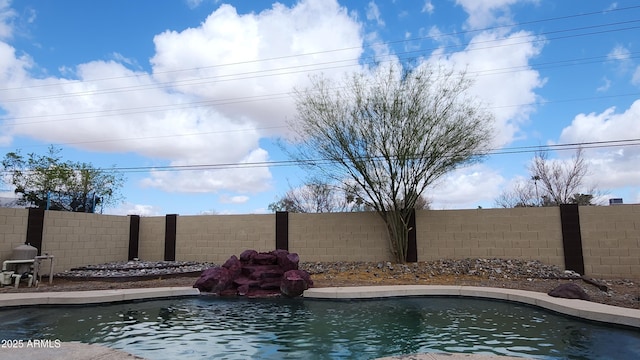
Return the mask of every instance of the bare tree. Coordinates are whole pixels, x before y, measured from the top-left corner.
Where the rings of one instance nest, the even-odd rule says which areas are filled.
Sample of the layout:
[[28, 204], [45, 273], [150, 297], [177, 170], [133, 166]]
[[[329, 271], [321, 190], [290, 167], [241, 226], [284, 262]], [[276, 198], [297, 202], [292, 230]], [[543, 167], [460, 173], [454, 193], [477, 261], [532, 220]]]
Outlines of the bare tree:
[[[279, 211], [285, 211], [299, 213], [316, 213], [369, 211], [373, 210], [366, 205], [360, 195], [356, 193], [352, 187], [346, 187], [343, 185], [335, 186], [320, 180], [315, 179], [300, 187], [289, 189], [280, 199], [268, 205], [268, 209], [274, 212]], [[430, 209], [430, 200], [424, 196], [420, 196], [414, 203], [414, 209]]]
[[[522, 179], [521, 179], [514, 183], [512, 187], [502, 192], [499, 197], [495, 200], [495, 204], [499, 207], [507, 208], [522, 207], [533, 207], [540, 206], [539, 201], [539, 197], [535, 193], [537, 185], [532, 186], [532, 182]], [[532, 178], [531, 181], [535, 181]]]
[[579, 193], [580, 189], [583, 185], [584, 179], [588, 172], [588, 166], [584, 159], [582, 149], [578, 149], [570, 162], [550, 161], [547, 152], [537, 152], [529, 169], [532, 178], [538, 178], [544, 193], [543, 198], [546, 197], [546, 201], [552, 204], [569, 204], [574, 195]]
[[448, 69], [421, 66], [411, 70], [405, 70], [394, 67], [380, 69], [372, 77], [362, 73], [347, 77], [341, 82], [335, 82], [322, 77], [313, 77], [311, 87], [296, 92], [297, 121], [291, 122], [297, 146], [292, 156], [314, 170], [336, 182], [353, 186], [367, 207], [377, 212], [386, 223], [390, 241], [390, 249], [397, 262], [406, 262], [409, 229], [408, 221], [415, 204], [427, 187], [443, 175], [463, 165], [479, 161], [488, 149], [491, 140], [493, 115], [466, 92], [471, 84], [465, 75]]
[[358, 211], [362, 209], [362, 203], [360, 199], [351, 195], [350, 193], [346, 193], [342, 187], [338, 187], [321, 180], [313, 179], [303, 186], [289, 189], [285, 195], [275, 202], [269, 204], [268, 208], [272, 211], [284, 211], [300, 213], [318, 213]]
[[496, 200], [496, 205], [507, 208], [514, 207], [537, 206], [556, 206], [562, 204], [592, 205], [594, 198], [600, 193], [595, 186], [589, 188], [585, 184], [585, 178], [589, 172], [588, 164], [584, 158], [584, 152], [579, 147], [570, 161], [549, 160], [547, 152], [541, 151], [537, 152], [528, 168], [530, 176], [530, 181], [519, 181], [510, 189], [505, 190]]

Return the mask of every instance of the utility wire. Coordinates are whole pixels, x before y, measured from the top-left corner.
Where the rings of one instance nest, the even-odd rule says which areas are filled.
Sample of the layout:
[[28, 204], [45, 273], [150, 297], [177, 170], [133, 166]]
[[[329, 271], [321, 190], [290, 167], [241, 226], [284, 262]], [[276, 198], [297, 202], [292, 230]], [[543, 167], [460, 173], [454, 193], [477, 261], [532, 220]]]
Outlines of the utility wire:
[[[456, 36], [463, 35], [507, 28], [511, 28], [539, 23], [558, 21], [596, 15], [601, 15], [605, 13], [625, 12], [636, 9], [640, 9], [640, 5], [617, 8], [604, 11], [594, 11], [585, 13], [573, 14], [562, 16], [516, 23], [487, 27], [481, 29], [460, 31], [441, 34], [437, 36], [430, 35], [399, 40], [394, 40], [383, 42], [375, 42], [365, 47], [374, 48], [380, 46], [385, 46], [425, 40], [434, 40], [439, 37]], [[163, 74], [181, 72], [199, 71], [205, 69], [224, 67], [265, 62], [325, 54], [347, 51], [359, 50], [362, 47], [347, 47], [306, 53], [273, 57], [269, 58], [234, 62], [193, 68], [178, 69], [172, 70], [155, 72], [154, 74]], [[139, 77], [140, 73], [131, 75], [79, 80], [75, 82], [83, 82], [81, 83], [123, 79]], [[59, 86], [59, 84], [41, 84], [25, 87], [0, 88], [0, 91], [15, 90], [29, 88]]]
[[[23, 119], [44, 117], [79, 116], [65, 119], [53, 119], [29, 122], [20, 122], [8, 123], [8, 125], [26, 125], [52, 122], [77, 120], [87, 118], [81, 115], [94, 114], [90, 117], [118, 116], [144, 113], [159, 112], [200, 107], [218, 106], [248, 102], [261, 101], [270, 101], [289, 98], [292, 92], [280, 93], [202, 101], [176, 105], [162, 105], [106, 110], [95, 112], [84, 112], [61, 114], [54, 114], [12, 118], [16, 119]], [[469, 73], [481, 76], [492, 75], [500, 73], [522, 71], [518, 69], [530, 70], [532, 66], [540, 66], [546, 68], [581, 65], [605, 60], [605, 56], [585, 58], [569, 59], [517, 67], [481, 70]], [[214, 131], [197, 133], [177, 134], [117, 139], [105, 139], [97, 141], [88, 141], [68, 143], [69, 144], [84, 144], [154, 139], [189, 136], [210, 135], [231, 132], [249, 131], [284, 128], [284, 126], [275, 126], [255, 129], [238, 129], [223, 131]], [[636, 23], [640, 20], [624, 21], [551, 31], [536, 35], [526, 35], [521, 37], [528, 39], [537, 38], [543, 35], [571, 32]], [[626, 96], [635, 96], [640, 93], [602, 96], [585, 98], [565, 99], [492, 107], [499, 108], [563, 102], [579, 101]], [[506, 25], [470, 31], [475, 32], [527, 24], [600, 14], [603, 12], [590, 12], [592, 13], [570, 15], [561, 17], [537, 20], [510, 25]], [[222, 78], [232, 76], [258, 74], [262, 72], [271, 72], [297, 68], [321, 65], [353, 60], [353, 59], [305, 65], [268, 70], [219, 76], [214, 78]], [[575, 34], [559, 37], [566, 38], [591, 35], [614, 31], [624, 31], [639, 28], [635, 26], [621, 29], [612, 29], [582, 34]], [[387, 45], [431, 38], [423, 37], [379, 43]], [[304, 56], [323, 53], [323, 52], [287, 56], [247, 62], [267, 61], [299, 56]], [[615, 9], [611, 11], [626, 11], [640, 8], [640, 5], [624, 8]], [[216, 67], [242, 64], [248, 62], [234, 63], [209, 66]], [[327, 50], [326, 52], [330, 52], [347, 50], [352, 48]], [[203, 68], [175, 70], [171, 72], [179, 71], [198, 70]], [[262, 76], [285, 75], [281, 73], [275, 74], [269, 73]], [[497, 45], [492, 47], [512, 46], [515, 44]], [[93, 79], [89, 81], [106, 80], [116, 78]], [[633, 53], [628, 57], [636, 58], [638, 53]], [[410, 54], [415, 52], [406, 52], [399, 55]], [[25, 98], [25, 100], [33, 100], [36, 98]], [[248, 77], [243, 79], [252, 79], [256, 77]], [[579, 64], [574, 62], [586, 61]], [[119, 88], [114, 88], [110, 90], [119, 90]], [[10, 90], [9, 87], [1, 90]], [[419, 52], [430, 51], [426, 49]]]
[[[128, 167], [98, 168], [93, 170], [108, 171], [123, 173], [158, 172], [204, 171], [272, 167], [285, 167], [311, 165], [315, 166], [322, 165], [330, 165], [336, 162], [331, 159], [305, 159], [301, 160], [283, 160], [259, 162], [231, 163], [183, 165], [148, 166]], [[554, 151], [564, 151], [582, 149], [590, 149], [640, 146], [640, 137], [635, 139], [613, 140], [557, 144], [534, 146], [513, 147], [489, 150], [486, 154], [477, 154], [477, 156], [486, 156], [543, 152]], [[1, 173], [10, 174], [13, 172], [5, 169]], [[379, 156], [371, 156], [370, 159], [383, 159]]]
[[[87, 112], [63, 114], [56, 114], [40, 115], [25, 117], [18, 117], [12, 119], [21, 119], [43, 117], [55, 117], [72, 115], [93, 114], [92, 117], [99, 116], [118, 116], [142, 113], [166, 111], [176, 109], [186, 109], [194, 107], [223, 106], [243, 102], [263, 101], [285, 99], [289, 97], [291, 93], [281, 93], [277, 94], [269, 94], [244, 97], [202, 101], [176, 105], [159, 105], [147, 107], [127, 108], [119, 109], [101, 110], [96, 113], [91, 112]], [[529, 70], [536, 64], [511, 68], [493, 69], [472, 72], [480, 76], [498, 74], [507, 72], [520, 71], [517, 69]], [[549, 33], [573, 31], [592, 28], [640, 21], [639, 20], [621, 22], [581, 27], [550, 32]], [[8, 125], [24, 125], [47, 122], [58, 121], [66, 121], [82, 119], [86, 117], [75, 117], [64, 119], [51, 119], [34, 122], [20, 122], [8, 123]], [[571, 59], [544, 63], [546, 69], [553, 65], [563, 63], [563, 66], [576, 66], [575, 61], [579, 61], [582, 59]], [[591, 61], [589, 63], [603, 58], [601, 57], [596, 57], [592, 58], [583, 58]], [[22, 99], [13, 99], [19, 101], [33, 100], [38, 98], [26, 98]], [[618, 9], [620, 10], [631, 9], [640, 7], [640, 6]], [[269, 74], [266, 76], [281, 75], [285, 75], [279, 72], [278, 74]], [[269, 72], [281, 70], [286, 68], [272, 70], [264, 70]], [[512, 46], [515, 44], [499, 45], [502, 46]], [[538, 36], [540, 35], [527, 35], [524, 37]], [[572, 36], [582, 36], [587, 34], [571, 35]], [[71, 96], [69, 94], [57, 96]], [[583, 14], [573, 16], [585, 16]], [[632, 53], [634, 58], [636, 53]], [[116, 88], [110, 90], [119, 90]]]
[[[37, 115], [12, 117], [13, 122], [7, 122], [4, 124], [13, 126], [76, 120], [88, 118], [82, 115], [91, 115], [90, 118], [110, 116], [119, 116], [146, 113], [161, 112], [174, 110], [198, 108], [214, 106], [222, 106], [240, 103], [246, 103], [262, 101], [270, 101], [290, 98], [293, 92], [283, 92], [270, 94], [206, 100], [177, 104], [141, 106], [137, 107], [66, 113]], [[526, 65], [473, 71], [468, 71], [467, 74], [471, 75], [484, 76], [529, 71], [533, 68], [537, 70], [591, 64], [606, 61], [610, 61], [607, 56], [599, 56], [597, 57], [589, 57], [568, 59], [530, 64]], [[640, 58], [640, 52], [632, 52], [627, 55], [626, 59], [633, 59]], [[18, 122], [14, 120], [35, 119], [40, 118], [50, 118], [46, 120], [25, 122]], [[62, 119], [50, 119], [56, 117], [67, 117]], [[506, 106], [520, 106], [520, 104]]]
[[[75, 145], [122, 142], [160, 139], [186, 137], [214, 135], [264, 130], [274, 130], [287, 128], [286, 124], [279, 126], [271, 126], [251, 128], [246, 128], [201, 132], [172, 134], [140, 137], [117, 138], [59, 143], [53, 144], [58, 146], [69, 145]], [[488, 107], [488, 109], [494, 109], [516, 107], [540, 105], [544, 105], [557, 103], [588, 101], [611, 98], [618, 98], [634, 96], [640, 96], [640, 92], [636, 93], [630, 93], [598, 96], [577, 98], [571, 98], [555, 100], [545, 100], [528, 103], [514, 104], [510, 105], [494, 106]], [[48, 121], [38, 121], [36, 122], [30, 122], [30, 124], [44, 123]], [[110, 114], [103, 114], [95, 117], [114, 116]], [[69, 121], [78, 119], [65, 119], [60, 121]], [[165, 110], [156, 110], [160, 112]]]
[[[346, 67], [361, 66], [354, 57], [349, 59], [310, 64], [240, 73], [219, 75], [198, 78], [140, 85], [127, 86], [112, 88], [47, 95], [7, 99], [3, 101], [7, 103], [41, 100], [57, 99], [70, 97], [104, 95], [134, 91], [142, 91], [210, 84], [224, 81], [251, 80], [264, 77], [289, 75], [300, 73]], [[469, 52], [485, 50], [526, 44], [535, 39], [542, 39], [545, 35], [559, 33], [598, 28], [608, 26], [640, 22], [640, 19], [620, 22], [587, 26], [576, 28], [545, 32], [538, 34], [529, 34], [511, 37], [474, 42], [474, 47], [466, 50]], [[390, 54], [382, 57], [365, 57], [365, 63], [374, 64], [392, 61], [397, 57], [412, 54], [412, 59], [438, 49], [457, 49], [469, 46], [470, 42], [463, 45], [451, 45]], [[561, 36], [549, 38], [545, 38], [545, 41], [573, 38], [606, 33], [639, 29], [640, 26], [631, 26], [626, 28], [603, 30], [586, 33]], [[290, 69], [314, 67], [321, 65], [337, 64], [346, 62], [347, 64], [328, 67], [282, 72]], [[496, 43], [516, 39], [520, 42], [511, 42], [504, 44], [483, 46], [481, 45]]]

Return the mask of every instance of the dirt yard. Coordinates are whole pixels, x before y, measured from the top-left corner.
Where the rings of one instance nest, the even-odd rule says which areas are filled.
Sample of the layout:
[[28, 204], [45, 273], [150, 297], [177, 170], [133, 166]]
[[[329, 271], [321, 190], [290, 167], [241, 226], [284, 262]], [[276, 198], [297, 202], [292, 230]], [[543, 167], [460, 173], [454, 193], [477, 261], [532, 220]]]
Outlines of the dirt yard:
[[[607, 286], [606, 292], [596, 286], [581, 279], [573, 279], [541, 278], [539, 273], [529, 277], [525, 275], [532, 270], [523, 269], [524, 265], [516, 264], [513, 271], [487, 272], [473, 270], [453, 271], [449, 274], [433, 270], [433, 265], [417, 263], [413, 265], [396, 265], [388, 263], [342, 263], [323, 263], [301, 264], [301, 268], [311, 272], [315, 287], [416, 284], [425, 285], [459, 285], [517, 289], [547, 293], [561, 283], [572, 281], [584, 289], [594, 302], [629, 308], [640, 309], [640, 282], [627, 279], [596, 279], [597, 283]], [[69, 280], [55, 277], [52, 285], [48, 284], [48, 279], [43, 279], [39, 286], [30, 288], [23, 284], [17, 289], [12, 286], [0, 287], [0, 293], [28, 292], [72, 291], [179, 286], [180, 287], [193, 286], [200, 273], [190, 273], [139, 279]]]

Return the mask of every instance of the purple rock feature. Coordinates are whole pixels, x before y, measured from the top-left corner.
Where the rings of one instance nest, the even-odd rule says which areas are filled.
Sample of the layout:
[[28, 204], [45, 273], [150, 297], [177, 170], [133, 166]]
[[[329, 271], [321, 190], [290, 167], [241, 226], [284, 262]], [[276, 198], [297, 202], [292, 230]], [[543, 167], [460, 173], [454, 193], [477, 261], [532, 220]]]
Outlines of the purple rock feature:
[[227, 289], [232, 285], [233, 279], [231, 272], [227, 269], [222, 267], [211, 267], [213, 268], [206, 269], [199, 278], [194, 285], [194, 287], [198, 288], [200, 291], [218, 293]]
[[290, 270], [284, 273], [284, 275], [280, 283], [280, 290], [283, 295], [290, 297], [296, 297], [302, 295], [303, 292], [313, 285], [313, 281], [311, 279], [309, 274], [305, 271], [295, 269], [297, 270]]
[[298, 254], [294, 253], [290, 253], [284, 250], [276, 250], [275, 253], [277, 259], [277, 263], [285, 272], [291, 270], [297, 270], [298, 268], [299, 258]]
[[277, 263], [277, 259], [276, 255], [272, 252], [268, 253], [259, 253], [255, 255], [252, 259], [254, 264], [261, 265], [272, 265]]
[[250, 263], [252, 260], [254, 256], [258, 254], [258, 252], [254, 250], [244, 250], [240, 255], [240, 261], [243, 263]]
[[310, 276], [306, 271], [298, 269], [299, 257], [297, 253], [290, 253], [285, 250], [277, 250], [262, 253], [252, 250], [245, 250], [240, 254], [239, 258], [233, 255], [220, 267], [212, 267], [203, 271], [200, 277], [193, 286], [203, 292], [212, 293], [222, 296], [233, 296], [238, 295], [252, 297], [262, 297], [282, 295], [293, 297], [301, 295], [303, 291], [314, 285]]
[[549, 296], [561, 298], [572, 299], [580, 299], [590, 301], [590, 298], [586, 292], [578, 285], [572, 282], [570, 283], [566, 283], [559, 285], [548, 293]]
[[232, 277], [234, 278], [240, 275], [242, 271], [242, 264], [240, 260], [234, 255], [233, 254], [222, 266], [222, 267], [228, 269], [231, 274]]

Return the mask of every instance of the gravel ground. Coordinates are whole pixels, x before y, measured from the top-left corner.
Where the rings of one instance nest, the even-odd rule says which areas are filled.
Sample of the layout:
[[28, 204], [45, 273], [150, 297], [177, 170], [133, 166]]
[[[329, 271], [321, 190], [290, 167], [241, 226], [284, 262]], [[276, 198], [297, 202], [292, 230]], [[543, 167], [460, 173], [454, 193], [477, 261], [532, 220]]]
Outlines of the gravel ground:
[[[406, 264], [393, 264], [389, 262], [335, 262], [301, 263], [299, 267], [311, 273], [315, 287], [342, 286], [382, 285], [418, 284], [429, 285], [461, 285], [519, 289], [546, 293], [561, 283], [574, 282], [586, 291], [593, 301], [606, 304], [630, 308], [640, 309], [640, 280], [624, 279], [595, 279], [591, 282], [584, 281], [578, 274], [563, 271], [558, 268], [535, 261], [503, 259], [466, 259], [462, 260], [444, 260]], [[184, 262], [160, 262], [132, 261], [86, 266], [55, 275], [53, 284], [49, 284], [44, 277], [38, 287], [29, 288], [23, 285], [16, 289], [10, 286], [0, 288], [0, 293], [19, 292], [74, 291], [125, 288], [140, 288], [174, 286], [192, 286], [202, 270], [215, 265], [208, 263]], [[606, 287], [606, 291], [599, 289]]]

